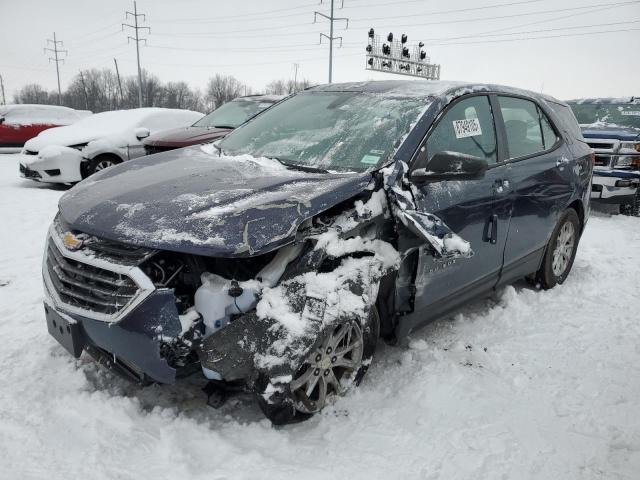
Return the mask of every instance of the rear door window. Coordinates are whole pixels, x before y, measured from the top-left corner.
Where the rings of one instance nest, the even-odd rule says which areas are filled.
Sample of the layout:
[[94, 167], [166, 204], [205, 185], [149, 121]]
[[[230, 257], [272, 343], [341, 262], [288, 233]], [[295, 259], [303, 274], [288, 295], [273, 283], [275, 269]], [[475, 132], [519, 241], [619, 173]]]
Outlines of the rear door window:
[[550, 149], [558, 139], [549, 119], [534, 102], [519, 98], [499, 96], [498, 99], [505, 126], [508, 150], [510, 159], [531, 155]]
[[497, 147], [493, 114], [487, 96], [474, 96], [459, 101], [452, 106], [442, 117], [432, 131], [427, 141], [427, 153], [430, 160], [437, 152], [448, 151], [470, 155], [485, 160], [490, 164], [497, 163]]

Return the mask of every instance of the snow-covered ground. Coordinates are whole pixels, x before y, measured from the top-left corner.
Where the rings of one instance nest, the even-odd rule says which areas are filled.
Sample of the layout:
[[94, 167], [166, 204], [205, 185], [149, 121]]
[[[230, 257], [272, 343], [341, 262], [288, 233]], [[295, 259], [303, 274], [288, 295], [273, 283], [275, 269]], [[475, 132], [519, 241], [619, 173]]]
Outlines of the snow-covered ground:
[[137, 388], [121, 381], [84, 357], [76, 361], [48, 335], [43, 316], [40, 265], [45, 233], [62, 191], [17, 178], [17, 156], [3, 155], [0, 164], [0, 479], [185, 479], [376, 478], [429, 479], [640, 479], [640, 218], [592, 216], [580, 247], [572, 273], [565, 285], [548, 292], [535, 291], [522, 284], [502, 290], [494, 299], [479, 302], [446, 321], [441, 321], [415, 334], [408, 348], [381, 347], [362, 386], [307, 423], [273, 429], [250, 398], [236, 398], [219, 411], [206, 407], [197, 381], [166, 387]]

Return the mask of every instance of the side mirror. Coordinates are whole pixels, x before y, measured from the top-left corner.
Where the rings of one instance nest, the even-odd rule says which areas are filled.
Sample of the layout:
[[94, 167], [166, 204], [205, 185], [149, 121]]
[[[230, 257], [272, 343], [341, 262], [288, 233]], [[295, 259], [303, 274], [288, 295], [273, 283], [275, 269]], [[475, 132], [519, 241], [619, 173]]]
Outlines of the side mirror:
[[0, 116], [0, 124], [3, 124], [5, 120], [5, 117]]
[[138, 140], [143, 140], [141, 139], [148, 137], [150, 134], [150, 130], [147, 128], [143, 127], [139, 127], [135, 129], [135, 135]]
[[435, 154], [424, 168], [417, 168], [411, 171], [410, 177], [411, 181], [418, 184], [423, 183], [450, 180], [473, 180], [482, 178], [488, 168], [488, 161], [469, 155], [456, 152], [447, 151], [443, 151]]

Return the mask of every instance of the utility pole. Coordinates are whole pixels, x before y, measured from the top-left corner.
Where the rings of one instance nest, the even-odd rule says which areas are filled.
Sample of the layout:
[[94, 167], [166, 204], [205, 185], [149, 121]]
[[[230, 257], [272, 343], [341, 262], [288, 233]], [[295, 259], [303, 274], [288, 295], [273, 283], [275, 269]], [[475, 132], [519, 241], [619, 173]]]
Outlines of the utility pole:
[[1, 74], [0, 77], [0, 88], [2, 95], [2, 104], [5, 105], [6, 105], [5, 93], [3, 79]]
[[114, 62], [117, 76], [119, 88], [120, 95], [121, 99], [121, 103], [124, 103], [124, 98], [122, 88], [121, 80], [120, 76], [117, 62], [116, 58], [114, 58]]
[[[333, 40], [340, 40], [340, 48], [342, 45], [342, 36], [334, 37], [334, 21], [345, 21], [346, 23], [345, 29], [347, 29], [349, 19], [344, 17], [334, 17], [334, 0], [330, 0], [331, 4], [330, 11], [330, 17], [320, 12], [314, 11], [314, 23], [316, 23], [318, 14], [330, 21], [330, 32], [328, 36], [324, 33], [320, 33], [320, 43], [321, 45], [323, 36], [329, 40], [329, 66], [328, 83], [332, 83], [332, 71], [333, 49]], [[342, 0], [340, 9], [344, 7], [344, 0]], [[321, 0], [321, 4], [324, 2]]]
[[58, 90], [58, 104], [61, 105], [61, 91], [59, 69], [59, 63], [62, 62], [64, 63], [64, 58], [59, 58], [59, 54], [68, 54], [68, 51], [66, 50], [59, 49], [58, 46], [63, 46], [63, 42], [57, 40], [55, 31], [53, 34], [53, 40], [47, 38], [47, 45], [52, 44], [53, 48], [44, 47], [45, 55], [48, 51], [54, 53], [54, 58], [49, 57], [49, 62], [54, 61], [56, 65], [57, 80]]
[[299, 65], [298, 63], [294, 63], [293, 65], [294, 69], [294, 92], [297, 91], [297, 76]]
[[87, 93], [85, 81], [84, 76], [82, 70], [79, 70], [80, 75], [82, 84], [83, 85], [83, 89], [85, 100], [85, 109], [88, 110], [89, 110], [88, 94]]
[[143, 17], [142, 21], [146, 23], [146, 14], [137, 14], [137, 8], [136, 1], [134, 1], [134, 12], [125, 11], [127, 20], [131, 15], [134, 20], [134, 25], [122, 23], [122, 30], [126, 26], [135, 29], [135, 37], [127, 36], [128, 42], [135, 41], [136, 45], [138, 75], [138, 87], [139, 107], [143, 107], [142, 94], [142, 79], [140, 63], [140, 54], [139, 45], [142, 40], [146, 43], [146, 38], [139, 38], [139, 30], [146, 29], [150, 34], [150, 27], [142, 27], [138, 25], [138, 17]]

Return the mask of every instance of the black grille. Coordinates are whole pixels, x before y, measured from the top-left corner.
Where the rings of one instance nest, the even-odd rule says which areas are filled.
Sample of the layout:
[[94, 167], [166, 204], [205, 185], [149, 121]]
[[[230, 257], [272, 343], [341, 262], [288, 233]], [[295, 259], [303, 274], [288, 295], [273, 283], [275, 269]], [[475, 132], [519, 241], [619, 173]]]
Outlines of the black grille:
[[588, 144], [591, 148], [595, 149], [606, 150], [613, 150], [614, 145], [610, 143], [609, 143], [588, 142]]
[[36, 171], [34, 171], [25, 166], [21, 164], [20, 163], [19, 170], [20, 168], [20, 173], [26, 177], [27, 178], [41, 178], [41, 175]]
[[60, 299], [64, 304], [108, 315], [115, 314], [130, 303], [138, 292], [138, 287], [132, 279], [127, 276], [67, 258], [62, 255], [53, 241], [49, 240], [47, 249], [46, 266], [52, 285]]
[[610, 162], [610, 157], [606, 156], [595, 155], [595, 165], [600, 166], [608, 166]]
[[38, 155], [38, 152], [29, 150], [25, 150], [23, 153], [26, 155]]

